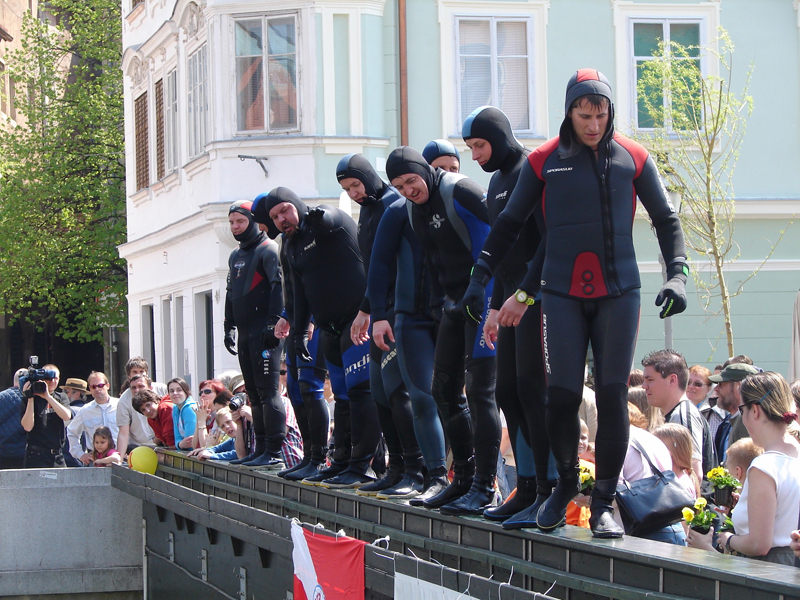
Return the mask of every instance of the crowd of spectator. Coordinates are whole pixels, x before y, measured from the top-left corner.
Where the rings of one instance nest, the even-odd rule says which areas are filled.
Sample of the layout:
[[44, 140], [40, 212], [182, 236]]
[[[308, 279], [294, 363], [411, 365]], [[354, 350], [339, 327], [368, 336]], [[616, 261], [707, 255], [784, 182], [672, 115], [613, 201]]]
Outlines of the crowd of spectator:
[[[720, 551], [783, 564], [794, 564], [794, 553], [800, 554], [800, 532], [796, 531], [800, 514], [800, 432], [796, 416], [800, 409], [800, 382], [789, 385], [780, 374], [762, 371], [746, 356], [733, 357], [711, 371], [697, 364], [689, 369], [682, 355], [669, 349], [650, 353], [642, 361], [642, 370], [631, 371], [628, 405], [630, 440], [619, 484], [653, 476], [651, 467], [672, 472], [693, 498], [704, 497], [721, 515], [709, 532], [701, 534], [680, 522], [640, 535], [648, 539], [713, 551]], [[25, 368], [15, 372], [13, 386], [0, 393], [0, 467], [4, 469], [124, 465], [130, 452], [138, 446], [177, 448], [201, 460], [244, 462], [253, 452], [255, 441], [252, 414], [241, 373], [228, 372], [199, 384], [196, 397], [186, 381], [177, 377], [164, 384], [150, 380], [147, 361], [137, 356], [126, 364], [127, 379], [118, 397], [113, 395], [108, 379], [103, 372], [93, 371], [84, 379], [69, 377], [59, 390], [60, 373], [56, 365], [44, 365], [55, 374], [34, 394]], [[585, 388], [579, 444], [581, 470], [590, 481], [594, 476], [593, 434], [587, 420], [596, 427], [596, 408], [591, 387]], [[303, 446], [282, 370], [282, 389], [288, 432], [281, 451], [286, 468], [296, 467], [303, 459]], [[715, 491], [708, 481], [708, 471], [722, 464], [742, 484], [731, 509], [715, 506]], [[590, 514], [588, 495], [578, 495], [568, 509], [567, 524], [587, 527]], [[514, 482], [513, 465], [508, 480]]]

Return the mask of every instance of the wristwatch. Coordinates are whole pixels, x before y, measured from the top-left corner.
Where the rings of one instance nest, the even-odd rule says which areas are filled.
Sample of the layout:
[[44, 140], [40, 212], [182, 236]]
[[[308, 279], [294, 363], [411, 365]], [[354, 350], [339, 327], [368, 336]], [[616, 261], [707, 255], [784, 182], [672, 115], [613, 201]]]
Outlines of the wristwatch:
[[534, 297], [528, 295], [524, 290], [518, 289], [514, 294], [515, 299], [520, 303], [530, 306], [534, 305], [535, 301]]

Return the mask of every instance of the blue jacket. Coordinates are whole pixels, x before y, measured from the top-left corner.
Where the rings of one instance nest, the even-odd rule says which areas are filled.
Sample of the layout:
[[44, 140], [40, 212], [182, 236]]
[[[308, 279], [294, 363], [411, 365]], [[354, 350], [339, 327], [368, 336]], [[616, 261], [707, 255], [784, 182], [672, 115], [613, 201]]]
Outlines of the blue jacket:
[[207, 450], [211, 453], [210, 459], [215, 460], [230, 461], [238, 458], [235, 448], [235, 442], [234, 438], [228, 438], [227, 440]]
[[23, 402], [23, 393], [17, 388], [12, 387], [0, 392], [0, 457], [7, 458], [24, 458], [27, 434], [21, 425], [20, 415]]
[[181, 441], [187, 437], [195, 434], [197, 420], [196, 415], [197, 405], [193, 399], [189, 396], [180, 408], [175, 403], [173, 406], [173, 420], [175, 443], [177, 448]]

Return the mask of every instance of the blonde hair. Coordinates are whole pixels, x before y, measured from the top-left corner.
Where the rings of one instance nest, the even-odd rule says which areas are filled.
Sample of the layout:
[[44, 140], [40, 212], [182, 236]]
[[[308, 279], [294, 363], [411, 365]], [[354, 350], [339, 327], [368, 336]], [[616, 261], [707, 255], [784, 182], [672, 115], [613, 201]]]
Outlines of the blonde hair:
[[797, 416], [795, 402], [788, 383], [779, 373], [771, 372], [752, 373], [742, 381], [740, 390], [744, 405], [758, 404], [768, 420], [774, 423], [782, 423], [786, 425], [789, 433], [800, 440], [800, 427], [796, 421]]
[[679, 470], [689, 475], [694, 486], [696, 494], [700, 496], [700, 483], [692, 468], [692, 454], [693, 448], [691, 435], [687, 427], [676, 423], [666, 423], [654, 429], [652, 433], [662, 441], [667, 447], [672, 458], [673, 466], [673, 470]]
[[223, 417], [231, 415], [231, 411], [229, 407], [225, 405], [225, 407], [220, 408], [216, 411], [215, 418], [217, 425], [220, 425]]
[[647, 419], [637, 407], [637, 406], [630, 402], [627, 403], [628, 411], [629, 423], [634, 426], [646, 430], [648, 426], [648, 422]]
[[652, 406], [648, 404], [645, 390], [640, 387], [632, 387], [628, 389], [627, 400], [635, 406], [646, 419], [647, 425], [643, 428], [651, 431], [660, 425], [664, 423], [664, 419], [663, 414], [659, 408]]
[[753, 460], [764, 452], [764, 449], [756, 445], [751, 438], [747, 437], [738, 440], [727, 449], [726, 455], [725, 466], [730, 469], [731, 465], [739, 466], [742, 470], [746, 472]]

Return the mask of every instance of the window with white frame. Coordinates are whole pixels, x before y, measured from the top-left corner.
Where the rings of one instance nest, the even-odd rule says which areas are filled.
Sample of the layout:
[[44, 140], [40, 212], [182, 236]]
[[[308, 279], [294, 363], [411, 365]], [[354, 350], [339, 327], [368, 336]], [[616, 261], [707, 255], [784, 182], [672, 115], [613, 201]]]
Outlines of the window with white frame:
[[166, 172], [170, 173], [178, 167], [179, 161], [178, 114], [178, 100], [177, 71], [174, 70], [167, 74], [166, 80], [164, 104], [165, 116], [165, 152]]
[[297, 129], [299, 125], [297, 81], [297, 35], [296, 18], [293, 14], [242, 19], [234, 20], [237, 94], [237, 130], [242, 131], [283, 131]]
[[485, 105], [491, 105], [501, 109], [508, 116], [515, 131], [530, 131], [534, 129], [532, 58], [532, 27], [530, 18], [474, 17], [456, 17], [457, 93], [459, 131], [463, 122], [475, 108]]
[[[701, 41], [701, 24], [700, 20], [674, 19], [658, 19], [636, 20], [631, 19], [630, 24], [631, 29], [630, 36], [632, 47], [632, 59], [631, 72], [637, 74], [634, 89], [636, 95], [635, 126], [639, 129], [651, 129], [657, 127], [670, 127], [669, 123], [656, 123], [646, 109], [644, 101], [637, 93], [643, 66], [649, 61], [654, 60], [654, 55], [659, 52], [659, 44], [664, 41], [666, 53], [670, 55], [670, 42], [679, 44], [686, 49], [687, 58], [670, 57], [673, 60], [690, 60], [696, 63], [697, 71], [702, 73], [700, 49]], [[665, 106], [669, 103], [669, 99], [662, 92], [661, 99]], [[658, 97], [658, 90], [650, 91], [649, 97]]]
[[207, 47], [204, 43], [202, 47], [188, 57], [187, 66], [188, 72], [187, 76], [188, 90], [187, 100], [188, 120], [188, 150], [189, 158], [194, 158], [203, 153], [207, 142], [208, 108]]

